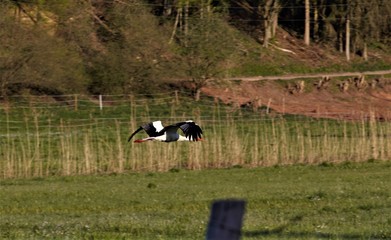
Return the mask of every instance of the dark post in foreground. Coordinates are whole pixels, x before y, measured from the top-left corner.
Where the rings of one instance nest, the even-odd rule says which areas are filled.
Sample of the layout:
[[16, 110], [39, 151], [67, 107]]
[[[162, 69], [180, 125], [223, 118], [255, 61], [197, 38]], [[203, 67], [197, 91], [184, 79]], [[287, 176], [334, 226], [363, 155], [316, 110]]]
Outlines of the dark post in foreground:
[[243, 217], [245, 210], [245, 200], [220, 200], [216, 201], [212, 204], [211, 215], [209, 221], [206, 238], [208, 240], [236, 240], [240, 239], [241, 235], [241, 230]]

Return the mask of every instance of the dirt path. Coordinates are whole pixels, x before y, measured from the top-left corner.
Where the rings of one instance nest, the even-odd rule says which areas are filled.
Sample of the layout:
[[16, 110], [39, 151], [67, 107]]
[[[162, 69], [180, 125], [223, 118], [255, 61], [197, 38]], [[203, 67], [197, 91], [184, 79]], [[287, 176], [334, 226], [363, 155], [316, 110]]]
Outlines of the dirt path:
[[373, 75], [378, 76], [391, 74], [391, 70], [383, 70], [381, 71], [376, 71], [354, 72], [332, 73], [305, 74], [296, 75], [292, 75], [272, 76], [265, 76], [247, 77], [243, 77], [229, 78], [226, 80], [233, 80], [250, 81], [271, 80], [286, 80], [303, 79], [316, 78], [320, 78], [325, 76], [332, 77], [356, 77], [364, 75], [365, 76]]

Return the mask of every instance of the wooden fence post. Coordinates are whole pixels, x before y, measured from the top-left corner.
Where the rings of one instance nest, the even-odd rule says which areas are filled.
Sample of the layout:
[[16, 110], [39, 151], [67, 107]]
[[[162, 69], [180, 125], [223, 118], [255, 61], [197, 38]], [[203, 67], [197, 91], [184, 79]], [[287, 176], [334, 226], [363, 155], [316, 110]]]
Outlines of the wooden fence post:
[[208, 240], [236, 240], [240, 239], [241, 235], [241, 230], [243, 217], [245, 210], [245, 206], [246, 202], [243, 200], [219, 200], [212, 203], [211, 215], [209, 221], [206, 238]]
[[99, 95], [99, 105], [101, 112], [103, 109], [103, 96], [101, 95]]
[[[134, 97], [131, 93], [129, 96], [130, 115], [130, 118], [132, 118], [136, 115], [134, 115], [135, 112], [135, 108]], [[133, 125], [132, 127], [134, 127]]]
[[270, 97], [267, 105], [266, 114], [269, 114], [270, 112], [270, 107], [272, 100]]
[[175, 90], [175, 101], [176, 105], [179, 105], [179, 99], [178, 90]]
[[74, 94], [74, 110], [77, 111], [78, 111], [78, 95], [76, 94]]

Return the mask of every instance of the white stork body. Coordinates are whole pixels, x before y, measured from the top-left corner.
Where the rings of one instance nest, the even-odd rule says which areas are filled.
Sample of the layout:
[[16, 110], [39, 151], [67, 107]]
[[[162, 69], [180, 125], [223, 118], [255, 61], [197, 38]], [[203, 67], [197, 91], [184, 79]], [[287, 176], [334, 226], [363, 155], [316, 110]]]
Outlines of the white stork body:
[[[140, 131], [143, 130], [147, 133], [149, 137], [135, 140], [134, 142], [139, 143], [149, 141], [173, 142], [176, 141], [197, 141], [201, 140], [202, 130], [196, 123], [190, 120], [184, 122], [180, 122], [164, 127], [160, 121], [156, 121], [152, 122], [142, 125], [129, 137], [128, 142], [132, 139], [132, 137]], [[181, 129], [185, 135], [185, 137], [177, 133], [178, 129]]]

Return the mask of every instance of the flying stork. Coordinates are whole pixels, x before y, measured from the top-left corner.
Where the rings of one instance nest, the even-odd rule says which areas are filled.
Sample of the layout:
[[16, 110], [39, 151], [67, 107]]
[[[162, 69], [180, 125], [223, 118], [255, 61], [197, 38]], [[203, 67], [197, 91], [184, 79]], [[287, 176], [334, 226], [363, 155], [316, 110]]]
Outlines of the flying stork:
[[[173, 141], [198, 141], [202, 140], [201, 136], [203, 133], [201, 128], [192, 120], [187, 120], [189, 121], [180, 122], [167, 126], [163, 127], [162, 122], [160, 121], [156, 121], [144, 124], [139, 127], [136, 131], [132, 133], [128, 140], [128, 143], [134, 135], [143, 130], [147, 133], [149, 137], [141, 139], [138, 139], [133, 142], [140, 143], [148, 141], [175, 142]], [[180, 128], [186, 136], [179, 135], [177, 131]]]

